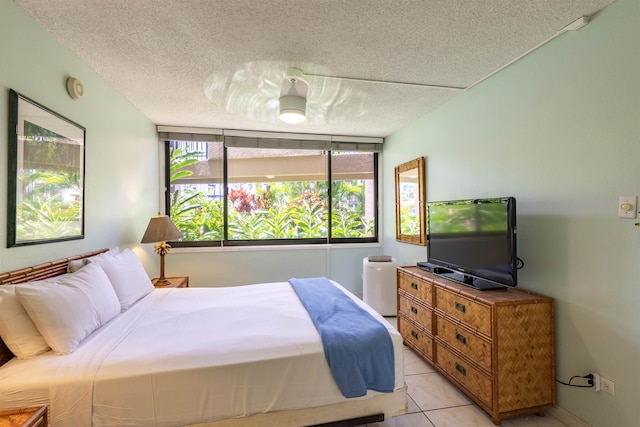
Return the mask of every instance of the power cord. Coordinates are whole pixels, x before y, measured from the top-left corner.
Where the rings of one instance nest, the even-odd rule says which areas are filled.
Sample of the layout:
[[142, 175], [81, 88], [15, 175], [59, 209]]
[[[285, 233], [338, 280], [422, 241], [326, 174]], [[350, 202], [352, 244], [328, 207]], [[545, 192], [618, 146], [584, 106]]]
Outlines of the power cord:
[[[576, 375], [571, 377], [568, 383], [556, 379], [557, 382], [564, 385], [569, 386], [575, 387], [590, 388], [594, 386], [594, 378], [593, 374], [589, 374], [584, 376]], [[580, 378], [587, 379], [588, 385], [582, 385], [574, 384], [570, 383], [576, 378]]]
[[516, 260], [516, 269], [522, 269], [525, 265], [524, 261], [521, 258], [517, 257]]

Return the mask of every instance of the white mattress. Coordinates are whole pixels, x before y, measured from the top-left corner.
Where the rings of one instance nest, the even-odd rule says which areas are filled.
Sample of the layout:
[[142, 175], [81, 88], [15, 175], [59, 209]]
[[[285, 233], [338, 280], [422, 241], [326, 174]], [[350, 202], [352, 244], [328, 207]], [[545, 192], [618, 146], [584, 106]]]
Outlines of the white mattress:
[[[246, 416], [259, 413], [321, 406], [346, 401], [335, 384], [325, 359], [319, 335], [291, 286], [285, 282], [226, 288], [157, 289], [86, 339], [75, 353], [64, 356], [48, 353], [31, 360], [14, 359], [0, 368], [0, 409], [50, 404], [52, 426], [83, 425], [105, 426], [140, 425], [175, 426]], [[396, 390], [404, 389], [402, 339], [398, 332], [375, 311], [347, 292], [354, 300], [387, 326], [394, 345]], [[363, 400], [379, 393], [370, 391]]]

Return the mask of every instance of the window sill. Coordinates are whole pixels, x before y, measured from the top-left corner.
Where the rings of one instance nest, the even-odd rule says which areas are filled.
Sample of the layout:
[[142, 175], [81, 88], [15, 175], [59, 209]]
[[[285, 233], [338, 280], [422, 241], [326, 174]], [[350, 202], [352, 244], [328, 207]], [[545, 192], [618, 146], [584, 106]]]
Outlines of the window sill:
[[379, 248], [383, 246], [380, 242], [374, 242], [370, 243], [353, 243], [335, 244], [293, 245], [276, 245], [254, 246], [232, 246], [200, 247], [177, 247], [171, 249], [171, 253], [197, 253], [220, 252], [248, 252], [271, 251], [284, 251], [317, 250], [344, 249], [367, 248]]

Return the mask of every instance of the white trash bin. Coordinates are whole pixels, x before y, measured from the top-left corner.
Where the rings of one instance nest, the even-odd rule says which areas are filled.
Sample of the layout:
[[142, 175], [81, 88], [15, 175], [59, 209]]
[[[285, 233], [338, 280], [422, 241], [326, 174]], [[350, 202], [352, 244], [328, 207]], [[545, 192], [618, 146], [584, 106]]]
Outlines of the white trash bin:
[[397, 316], [397, 265], [394, 258], [386, 256], [372, 256], [363, 258], [363, 300], [380, 314], [384, 316]]

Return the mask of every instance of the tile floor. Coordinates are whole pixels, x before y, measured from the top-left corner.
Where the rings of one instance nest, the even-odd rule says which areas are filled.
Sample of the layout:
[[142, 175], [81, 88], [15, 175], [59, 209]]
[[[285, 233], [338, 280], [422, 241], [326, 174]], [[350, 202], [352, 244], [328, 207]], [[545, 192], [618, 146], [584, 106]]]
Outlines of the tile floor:
[[[404, 415], [387, 419], [383, 422], [368, 424], [367, 427], [495, 427], [489, 416], [409, 348], [405, 347], [404, 356], [405, 381], [408, 387], [409, 400], [408, 405], [408, 413]], [[548, 414], [543, 417], [533, 415], [520, 417], [503, 421], [502, 427], [565, 427], [565, 424]], [[387, 318], [392, 324], [396, 324], [396, 318]]]

